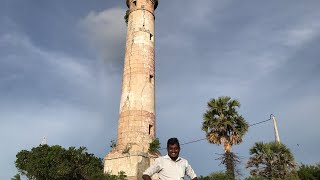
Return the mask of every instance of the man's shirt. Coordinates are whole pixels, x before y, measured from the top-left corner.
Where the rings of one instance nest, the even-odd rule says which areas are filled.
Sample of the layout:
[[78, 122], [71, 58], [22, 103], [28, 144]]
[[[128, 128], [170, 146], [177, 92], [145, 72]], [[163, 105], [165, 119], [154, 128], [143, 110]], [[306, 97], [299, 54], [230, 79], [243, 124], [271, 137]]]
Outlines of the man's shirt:
[[159, 179], [162, 180], [183, 180], [185, 175], [187, 175], [192, 179], [196, 177], [197, 177], [194, 171], [189, 164], [188, 161], [180, 157], [178, 157], [174, 162], [167, 154], [166, 156], [160, 157], [155, 160], [155, 161], [143, 174], [149, 175], [151, 177], [153, 174], [158, 173]]

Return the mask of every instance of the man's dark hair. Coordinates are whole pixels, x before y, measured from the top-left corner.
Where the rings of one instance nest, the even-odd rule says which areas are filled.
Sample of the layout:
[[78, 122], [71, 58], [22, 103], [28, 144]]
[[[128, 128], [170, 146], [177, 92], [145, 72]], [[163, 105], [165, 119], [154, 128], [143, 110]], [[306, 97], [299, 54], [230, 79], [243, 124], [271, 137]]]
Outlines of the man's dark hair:
[[178, 144], [176, 145], [180, 148], [179, 140], [176, 138], [171, 138], [169, 139], [168, 139], [167, 143], [167, 147], [168, 149], [170, 144], [171, 145]]

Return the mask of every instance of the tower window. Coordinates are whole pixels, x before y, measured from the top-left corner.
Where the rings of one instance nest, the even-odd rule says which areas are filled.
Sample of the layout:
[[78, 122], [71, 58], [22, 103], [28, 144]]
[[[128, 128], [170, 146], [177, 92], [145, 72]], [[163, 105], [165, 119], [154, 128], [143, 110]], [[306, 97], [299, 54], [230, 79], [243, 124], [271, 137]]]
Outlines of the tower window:
[[154, 76], [151, 74], [149, 76], [149, 82], [151, 83]]
[[153, 41], [153, 39], [154, 39], [152, 34], [150, 32], [150, 40]]
[[135, 5], [136, 7], [136, 2], [137, 4], [136, 0], [133, 0], [134, 7]]
[[149, 124], [149, 133], [150, 137], [153, 137], [154, 139], [155, 134], [154, 129], [155, 127], [151, 124]]

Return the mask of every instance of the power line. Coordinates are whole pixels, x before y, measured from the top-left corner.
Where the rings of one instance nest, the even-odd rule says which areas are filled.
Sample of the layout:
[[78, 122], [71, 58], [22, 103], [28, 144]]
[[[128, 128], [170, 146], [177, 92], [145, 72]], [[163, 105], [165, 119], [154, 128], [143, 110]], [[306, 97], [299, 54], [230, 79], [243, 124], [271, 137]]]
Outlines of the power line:
[[[201, 139], [200, 139], [188, 142], [180, 144], [180, 146], [189, 144], [201, 141], [206, 139], [207, 138], [203, 138]], [[167, 149], [165, 148], [160, 148], [162, 149], [158, 149], [160, 150]]]
[[251, 125], [249, 125], [249, 127], [263, 123], [271, 120], [271, 118], [268, 119], [260, 122], [255, 123]]
[[207, 139], [205, 138], [197, 140], [196, 140], [185, 143], [180, 144], [183, 145], [194, 143], [200, 141]]
[[[205, 140], [208, 138], [203, 138], [201, 139], [195, 140], [188, 142], [180, 144], [180, 146], [190, 144], [201, 141]], [[254, 126], [259, 124], [264, 123], [273, 119], [270, 118], [269, 119], [262, 121], [249, 125], [249, 127]], [[158, 149], [160, 150], [167, 149], [165, 148], [160, 148], [162, 149]]]
[[[196, 140], [195, 140], [180, 144], [180, 146], [181, 146], [185, 145], [190, 144], [201, 141], [205, 140], [208, 138], [204, 138]], [[271, 120], [271, 118], [263, 121], [262, 121], [249, 125], [249, 127], [254, 126], [259, 124], [264, 123]], [[106, 159], [109, 160], [113, 159], [117, 159], [133, 156], [140, 156], [138, 155], [130, 155], [130, 154], [126, 156], [121, 156], [121, 157]], [[163, 150], [167, 148], [161, 148], [158, 150]]]

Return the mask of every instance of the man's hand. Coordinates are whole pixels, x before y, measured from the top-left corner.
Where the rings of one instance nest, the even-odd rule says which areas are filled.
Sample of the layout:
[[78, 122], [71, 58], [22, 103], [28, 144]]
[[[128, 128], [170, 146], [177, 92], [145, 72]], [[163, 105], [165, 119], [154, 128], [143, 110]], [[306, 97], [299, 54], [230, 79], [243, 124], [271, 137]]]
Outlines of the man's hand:
[[[151, 180], [151, 177], [148, 175], [144, 174], [142, 177], [143, 180]], [[197, 180], [197, 179], [196, 178], [196, 180]]]

